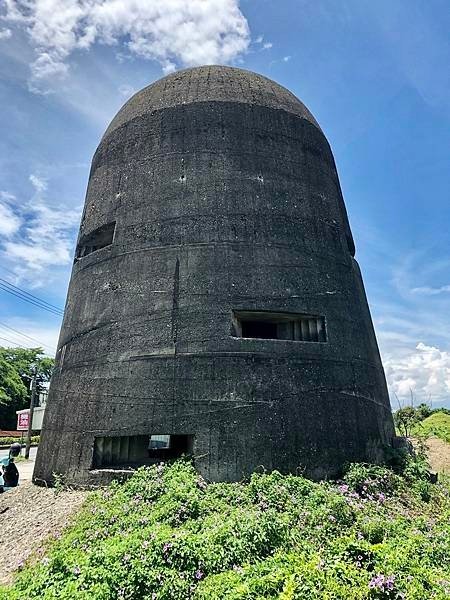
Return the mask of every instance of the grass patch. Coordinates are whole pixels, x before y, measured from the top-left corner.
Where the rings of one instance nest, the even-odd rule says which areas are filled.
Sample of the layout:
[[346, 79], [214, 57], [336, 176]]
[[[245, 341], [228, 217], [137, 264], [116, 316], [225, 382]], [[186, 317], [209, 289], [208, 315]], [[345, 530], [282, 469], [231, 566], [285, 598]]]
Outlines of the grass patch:
[[128, 481], [91, 494], [76, 521], [59, 539], [52, 542], [43, 558], [24, 566], [12, 586], [0, 590], [0, 600], [142, 600], [224, 600], [395, 599], [422, 600], [426, 598], [445, 599], [450, 593], [450, 496], [448, 482], [430, 486], [427, 480], [398, 475], [386, 468], [352, 464], [344, 481], [315, 483], [298, 476], [284, 476], [278, 473], [254, 474], [249, 482], [232, 484], [221, 483], [207, 484], [188, 462], [178, 461], [172, 465], [142, 468]]
[[435, 412], [422, 421], [421, 421], [415, 425], [412, 431], [412, 435], [419, 435], [424, 437], [428, 437], [432, 436], [437, 437], [450, 444], [450, 415], [443, 412]]

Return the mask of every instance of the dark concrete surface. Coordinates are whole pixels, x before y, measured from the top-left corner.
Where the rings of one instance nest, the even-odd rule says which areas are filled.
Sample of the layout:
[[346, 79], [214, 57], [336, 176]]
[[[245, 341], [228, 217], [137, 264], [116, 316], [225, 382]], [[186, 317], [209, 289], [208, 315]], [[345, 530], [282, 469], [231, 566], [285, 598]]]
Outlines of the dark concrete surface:
[[[95, 230], [116, 222], [112, 243], [75, 260], [35, 470], [35, 481], [51, 481], [53, 472], [63, 473], [72, 484], [103, 483], [115, 476], [110, 470], [92, 469], [95, 436], [174, 434], [192, 435], [192, 451], [198, 471], [211, 480], [238, 480], [260, 467], [288, 472], [303, 472], [314, 478], [336, 475], [345, 461], [382, 460], [383, 447], [391, 444], [394, 432], [386, 384], [332, 153], [327, 141], [311, 114], [289, 91], [259, 75], [230, 67], [201, 67], [175, 73], [147, 87], [128, 101], [112, 122], [94, 155], [79, 238], [94, 245]], [[265, 311], [325, 317], [326, 343], [238, 338], [233, 325], [233, 311]]]

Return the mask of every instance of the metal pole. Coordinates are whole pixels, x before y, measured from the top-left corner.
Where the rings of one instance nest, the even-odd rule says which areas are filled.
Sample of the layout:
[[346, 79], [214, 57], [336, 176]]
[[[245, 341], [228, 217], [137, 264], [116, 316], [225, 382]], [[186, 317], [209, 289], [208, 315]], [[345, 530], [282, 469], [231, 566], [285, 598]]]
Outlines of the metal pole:
[[36, 390], [36, 383], [37, 367], [35, 367], [33, 373], [31, 388], [31, 396], [29, 414], [29, 419], [27, 435], [25, 454], [25, 459], [29, 458], [31, 442], [32, 429], [32, 425], [34, 410]]

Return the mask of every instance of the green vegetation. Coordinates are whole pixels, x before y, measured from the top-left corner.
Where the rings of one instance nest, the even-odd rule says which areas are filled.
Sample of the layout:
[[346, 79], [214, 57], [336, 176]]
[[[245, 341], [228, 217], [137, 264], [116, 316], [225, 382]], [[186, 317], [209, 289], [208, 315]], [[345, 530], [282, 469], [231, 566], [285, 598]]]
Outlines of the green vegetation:
[[93, 493], [74, 523], [60, 538], [53, 541], [44, 557], [22, 569], [13, 586], [0, 590], [0, 600], [176, 600], [180, 599], [213, 600], [405, 599], [416, 600], [448, 598], [450, 593], [450, 490], [447, 484], [430, 485], [422, 459], [407, 459], [401, 476], [382, 466], [350, 465], [344, 481], [315, 483], [299, 476], [284, 476], [278, 473], [254, 474], [248, 483], [224, 484], [207, 484], [188, 462], [179, 461], [170, 466], [143, 467], [125, 484], [113, 484], [107, 489]]
[[0, 347], [0, 428], [6, 430], [16, 430], [16, 411], [29, 407], [31, 394], [30, 384], [33, 368], [37, 368], [37, 393], [41, 391], [44, 383], [50, 380], [54, 364], [54, 360], [45, 356], [42, 348], [27, 349], [23, 348], [8, 348]]
[[429, 437], [433, 436], [441, 439], [450, 444], [450, 414], [442, 411], [436, 411], [422, 421], [415, 424], [412, 430], [412, 435], [419, 435], [425, 437]]
[[[18, 442], [19, 444], [21, 441], [21, 437], [0, 437], [0, 447], [3, 446], [9, 446], [14, 443]], [[31, 440], [32, 444], [39, 444], [40, 438], [39, 434], [31, 437]], [[24, 432], [24, 442], [26, 435], [25, 437], [26, 432]]]
[[[450, 430], [450, 426], [445, 424], [450, 423], [450, 410], [445, 408], [440, 408], [432, 409], [427, 405], [422, 403], [418, 407], [406, 406], [399, 409], [393, 413], [394, 421], [398, 434], [407, 437], [420, 435], [421, 436], [436, 435], [440, 438], [442, 434], [446, 435]], [[428, 426], [421, 427], [426, 421], [437, 426], [440, 434], [433, 433], [427, 434]], [[446, 441], [450, 441], [447, 435], [447, 439], [441, 437]]]

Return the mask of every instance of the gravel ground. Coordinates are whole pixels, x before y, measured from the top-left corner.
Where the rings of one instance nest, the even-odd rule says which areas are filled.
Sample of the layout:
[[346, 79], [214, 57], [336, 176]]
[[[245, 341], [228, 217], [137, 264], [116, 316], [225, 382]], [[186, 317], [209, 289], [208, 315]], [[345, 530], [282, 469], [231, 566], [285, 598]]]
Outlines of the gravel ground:
[[58, 533], [68, 524], [70, 516], [79, 509], [87, 495], [86, 491], [63, 491], [58, 494], [53, 490], [35, 486], [29, 481], [25, 481], [16, 488], [0, 495], [0, 530], [1, 534], [0, 555], [0, 563], [2, 567], [0, 574], [0, 586], [10, 582], [14, 571], [34, 552], [41, 553], [47, 539]]

